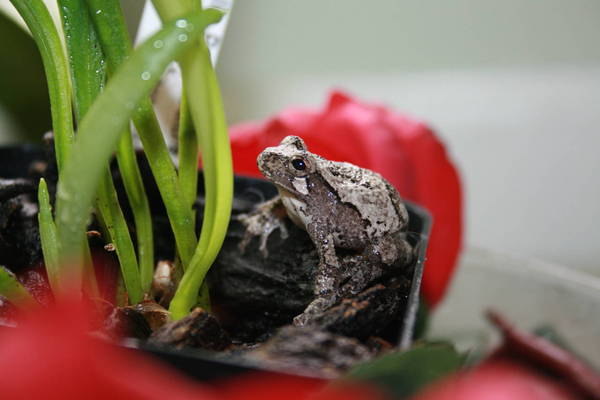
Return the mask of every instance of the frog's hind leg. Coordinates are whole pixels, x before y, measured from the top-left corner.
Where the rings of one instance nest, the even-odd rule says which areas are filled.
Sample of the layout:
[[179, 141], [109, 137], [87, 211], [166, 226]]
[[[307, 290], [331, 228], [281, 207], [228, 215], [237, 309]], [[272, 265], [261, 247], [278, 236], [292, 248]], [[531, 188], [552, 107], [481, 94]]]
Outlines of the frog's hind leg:
[[414, 255], [413, 246], [407, 241], [405, 232], [395, 232], [393, 233], [389, 233], [373, 241], [371, 244], [367, 245], [364, 251], [365, 256], [372, 262], [376, 263], [380, 263], [388, 267], [409, 265], [413, 260]]

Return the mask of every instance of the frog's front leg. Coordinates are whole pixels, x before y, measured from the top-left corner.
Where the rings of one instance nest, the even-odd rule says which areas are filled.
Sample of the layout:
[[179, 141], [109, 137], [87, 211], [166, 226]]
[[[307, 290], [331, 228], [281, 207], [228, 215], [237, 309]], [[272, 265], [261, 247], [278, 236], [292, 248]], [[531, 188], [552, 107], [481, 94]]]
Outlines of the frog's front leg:
[[288, 237], [287, 229], [283, 220], [286, 215], [286, 211], [279, 195], [271, 199], [258, 205], [251, 213], [237, 215], [236, 219], [242, 223], [246, 228], [244, 235], [238, 246], [242, 254], [252, 239], [257, 236], [260, 238], [259, 249], [265, 258], [268, 256], [267, 241], [271, 233], [276, 229], [280, 229], [281, 237], [284, 239]]
[[323, 229], [324, 224], [315, 221], [307, 226], [307, 231], [312, 241], [316, 248], [319, 258], [319, 264], [315, 276], [315, 284], [314, 293], [316, 297], [328, 297], [335, 296], [339, 287], [340, 269], [340, 263], [335, 250], [334, 236]]
[[334, 239], [332, 234], [328, 234], [320, 230], [323, 225], [315, 222], [307, 227], [307, 231], [316, 247], [319, 257], [319, 264], [315, 276], [315, 289], [314, 287], [315, 298], [306, 308], [302, 313], [294, 318], [294, 325], [298, 326], [302, 326], [308, 323], [317, 315], [331, 307], [337, 302], [340, 280], [340, 264], [335, 249]]

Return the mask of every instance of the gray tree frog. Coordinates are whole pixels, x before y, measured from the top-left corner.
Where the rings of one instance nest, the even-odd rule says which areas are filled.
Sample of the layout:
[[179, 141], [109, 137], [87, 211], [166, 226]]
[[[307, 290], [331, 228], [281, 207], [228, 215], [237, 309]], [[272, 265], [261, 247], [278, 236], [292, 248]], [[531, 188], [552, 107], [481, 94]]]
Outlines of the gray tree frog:
[[406, 230], [408, 222], [408, 213], [396, 189], [379, 174], [346, 162], [330, 161], [308, 151], [302, 139], [296, 136], [286, 136], [278, 146], [266, 148], [258, 157], [258, 166], [263, 175], [277, 186], [279, 195], [260, 205], [254, 212], [238, 217], [246, 226], [246, 234], [239, 246], [243, 249], [254, 236], [260, 236], [260, 250], [267, 256], [266, 239], [278, 227], [285, 238], [286, 232], [282, 219], [286, 214], [297, 225], [307, 231], [317, 250], [319, 258], [315, 282], [315, 299], [300, 316], [293, 321], [297, 325], [303, 325], [315, 314], [329, 307], [337, 301], [341, 282], [340, 261], [335, 249], [345, 249], [359, 253], [368, 259], [384, 265], [392, 265], [407, 249], [407, 243], [398, 238], [398, 234]]

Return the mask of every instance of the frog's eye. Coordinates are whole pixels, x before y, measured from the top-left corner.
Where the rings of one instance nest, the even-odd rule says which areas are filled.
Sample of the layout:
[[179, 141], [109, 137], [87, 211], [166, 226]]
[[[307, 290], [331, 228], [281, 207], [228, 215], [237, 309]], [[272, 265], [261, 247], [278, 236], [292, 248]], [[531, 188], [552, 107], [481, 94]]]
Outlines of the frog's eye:
[[301, 158], [296, 158], [291, 161], [291, 166], [292, 164], [293, 168], [299, 171], [303, 171], [306, 170], [306, 165], [305, 161]]
[[292, 158], [288, 165], [290, 172], [297, 177], [303, 177], [307, 176], [310, 172], [310, 168], [311, 166], [309, 160], [303, 157], [297, 156]]

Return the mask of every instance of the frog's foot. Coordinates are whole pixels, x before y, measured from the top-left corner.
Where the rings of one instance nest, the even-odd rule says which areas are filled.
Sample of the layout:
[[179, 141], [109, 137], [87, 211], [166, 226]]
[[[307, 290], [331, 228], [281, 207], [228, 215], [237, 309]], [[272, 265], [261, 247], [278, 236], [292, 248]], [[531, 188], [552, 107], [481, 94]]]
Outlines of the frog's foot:
[[293, 325], [298, 326], [304, 326], [310, 324], [314, 319], [317, 316], [335, 304], [336, 300], [334, 296], [327, 298], [319, 297], [312, 301], [306, 308], [303, 313], [296, 316], [293, 320]]
[[268, 256], [267, 241], [272, 232], [279, 228], [282, 239], [286, 239], [288, 235], [287, 229], [282, 218], [273, 213], [270, 208], [260, 207], [251, 213], [238, 215], [236, 219], [242, 223], [246, 228], [244, 235], [238, 246], [241, 252], [244, 253], [247, 246], [254, 237], [259, 237], [259, 250], [265, 258]]

